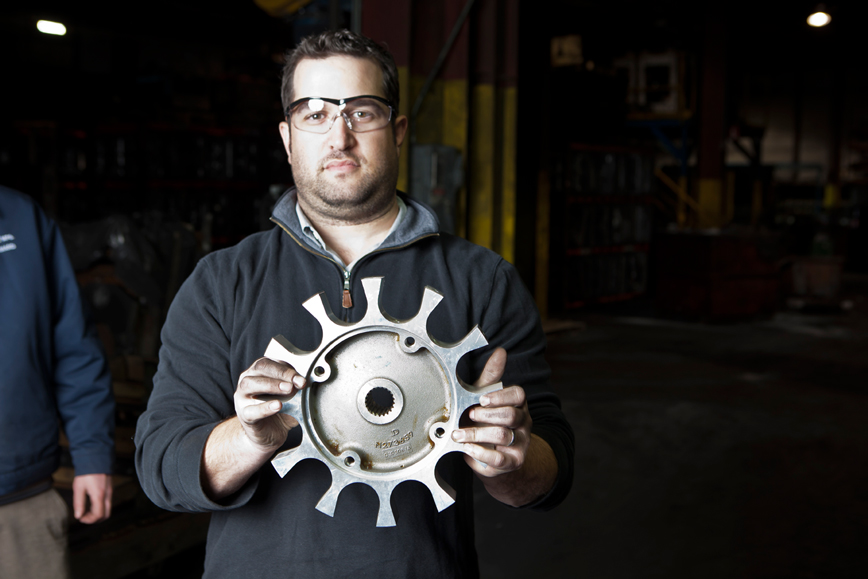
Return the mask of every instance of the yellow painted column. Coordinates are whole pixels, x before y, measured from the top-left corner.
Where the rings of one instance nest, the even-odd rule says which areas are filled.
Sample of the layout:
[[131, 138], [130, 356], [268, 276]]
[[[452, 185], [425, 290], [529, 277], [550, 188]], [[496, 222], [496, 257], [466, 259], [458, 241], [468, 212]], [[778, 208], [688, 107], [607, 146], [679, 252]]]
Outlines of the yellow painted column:
[[[442, 133], [443, 81], [438, 79], [433, 82], [420, 109], [416, 122], [416, 142], [420, 144], [436, 144], [442, 142]], [[410, 81], [411, 89], [411, 105], [421, 91], [426, 79], [417, 75], [411, 75]]]
[[837, 184], [829, 183], [824, 188], [824, 192], [823, 207], [826, 209], [837, 208], [841, 203], [841, 197], [840, 188]]
[[[454, 147], [461, 152], [463, 165], [467, 165], [468, 111], [468, 87], [466, 79], [443, 80], [443, 91], [442, 144]], [[467, 188], [463, 183], [456, 198], [456, 235], [467, 238]]]
[[501, 216], [500, 255], [511, 264], [515, 262], [516, 197], [516, 183], [517, 109], [517, 87], [507, 87], [502, 89], [502, 105], [501, 124], [502, 130], [501, 147]]
[[493, 84], [480, 84], [473, 87], [472, 101], [470, 157], [471, 169], [469, 206], [470, 226], [469, 237], [471, 242], [493, 250], [494, 232], [494, 197], [496, 160], [495, 155], [496, 115], [495, 89]]
[[718, 179], [705, 178], [699, 180], [698, 193], [697, 200], [699, 208], [699, 228], [716, 228], [721, 226], [722, 222], [722, 181]]

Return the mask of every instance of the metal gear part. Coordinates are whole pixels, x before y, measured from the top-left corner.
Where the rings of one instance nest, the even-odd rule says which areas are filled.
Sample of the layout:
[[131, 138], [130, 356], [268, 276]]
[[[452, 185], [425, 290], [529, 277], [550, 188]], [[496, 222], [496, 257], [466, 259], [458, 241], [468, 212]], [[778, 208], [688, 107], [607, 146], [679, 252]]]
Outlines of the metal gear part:
[[302, 304], [322, 326], [323, 337], [318, 349], [309, 352], [298, 349], [280, 334], [272, 339], [265, 353], [266, 358], [287, 363], [308, 380], [309, 386], [282, 404], [281, 412], [295, 418], [304, 432], [300, 446], [278, 454], [271, 462], [282, 478], [299, 462], [309, 458], [321, 460], [332, 472], [332, 484], [315, 507], [323, 513], [333, 517], [340, 491], [350, 484], [365, 483], [379, 496], [378, 527], [396, 526], [390, 500], [393, 489], [402, 482], [413, 479], [427, 485], [439, 512], [455, 503], [455, 491], [436, 473], [436, 464], [447, 452], [461, 452], [461, 445], [450, 438], [463, 412], [487, 393], [502, 389], [502, 383], [478, 388], [467, 385], [456, 374], [457, 363], [465, 354], [488, 344], [477, 325], [462, 340], [454, 344], [442, 343], [427, 333], [427, 319], [444, 295], [426, 286], [419, 312], [412, 319], [399, 321], [380, 310], [379, 301], [382, 278], [364, 278], [362, 282], [368, 305], [364, 318], [356, 323], [343, 322], [334, 316], [323, 293], [315, 295]]

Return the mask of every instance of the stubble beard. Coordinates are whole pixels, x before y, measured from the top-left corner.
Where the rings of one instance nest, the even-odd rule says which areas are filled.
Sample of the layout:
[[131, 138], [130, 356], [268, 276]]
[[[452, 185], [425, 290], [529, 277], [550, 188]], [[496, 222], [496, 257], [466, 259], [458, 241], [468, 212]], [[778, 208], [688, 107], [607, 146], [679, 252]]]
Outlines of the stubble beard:
[[[397, 159], [388, 158], [376, 166], [363, 163], [364, 160], [348, 154], [337, 153], [322, 160], [312, 167], [310, 163], [293, 163], [293, 174], [298, 196], [306, 212], [313, 210], [320, 217], [334, 223], [354, 225], [366, 223], [387, 212], [394, 201], [398, 169]], [[366, 166], [372, 169], [359, 175], [336, 174], [330, 179], [324, 167], [327, 162], [338, 159], [350, 159], [362, 168]]]

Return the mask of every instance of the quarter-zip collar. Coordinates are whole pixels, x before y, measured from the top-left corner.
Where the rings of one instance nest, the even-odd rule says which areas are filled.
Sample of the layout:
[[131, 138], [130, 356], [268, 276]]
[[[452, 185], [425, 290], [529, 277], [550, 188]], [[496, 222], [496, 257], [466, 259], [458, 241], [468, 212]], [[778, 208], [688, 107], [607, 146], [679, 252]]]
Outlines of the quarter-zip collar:
[[[400, 191], [397, 192], [407, 207], [407, 212], [403, 220], [397, 228], [389, 234], [378, 248], [373, 252], [381, 252], [386, 250], [405, 246], [423, 237], [439, 234], [439, 223], [435, 214], [431, 209], [422, 203], [414, 200]], [[296, 187], [291, 187], [281, 197], [275, 205], [271, 219], [294, 237], [297, 242], [310, 251], [334, 262], [334, 259], [311, 241], [304, 233], [296, 212], [297, 198]]]
[[398, 214], [383, 239], [378, 243], [369, 248], [367, 252], [360, 256], [350, 263], [345, 263], [337, 253], [329, 248], [317, 230], [309, 221], [297, 203], [296, 206], [296, 214], [299, 220], [302, 230], [306, 236], [310, 240], [321, 249], [325, 251], [347, 271], [351, 271], [356, 263], [366, 255], [378, 249], [389, 235], [394, 231], [398, 229], [403, 221], [407, 211], [406, 205], [400, 197], [396, 199], [399, 207]]

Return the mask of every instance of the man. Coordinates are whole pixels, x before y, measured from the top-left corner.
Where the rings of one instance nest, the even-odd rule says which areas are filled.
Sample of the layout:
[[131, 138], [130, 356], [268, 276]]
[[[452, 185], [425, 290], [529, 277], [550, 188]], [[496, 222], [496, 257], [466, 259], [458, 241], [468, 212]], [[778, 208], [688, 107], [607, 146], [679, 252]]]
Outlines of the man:
[[[573, 438], [555, 396], [545, 391], [549, 371], [543, 357], [544, 339], [534, 305], [513, 268], [492, 252], [439, 232], [435, 216], [428, 208], [396, 192], [399, 150], [407, 130], [407, 118], [397, 116], [397, 72], [391, 56], [370, 40], [342, 30], [306, 39], [286, 58], [282, 94], [287, 119], [279, 127], [296, 183], [275, 205], [273, 221], [279, 226], [202, 260], [173, 303], [162, 335], [163, 345], [153, 394], [136, 430], [137, 466], [144, 489], [158, 505], [174, 510], [212, 511], [204, 577], [334, 577], [473, 577], [478, 575], [473, 533], [472, 472], [476, 472], [489, 494], [508, 505], [550, 508], [562, 500], [571, 486]], [[301, 303], [322, 291], [339, 317], [351, 323], [360, 320], [367, 308], [360, 280], [382, 275], [381, 308], [397, 320], [416, 315], [427, 284], [446, 296], [429, 319], [429, 333], [443, 342], [456, 342], [478, 323], [493, 348], [471, 353], [458, 373], [479, 378], [476, 384], [519, 384], [491, 394], [469, 413], [475, 424], [455, 432], [455, 440], [466, 443], [466, 458], [454, 452], [441, 460], [437, 471], [457, 492], [456, 504], [438, 513], [426, 486], [401, 484], [391, 496], [398, 526], [375, 528], [378, 499], [364, 484], [344, 488], [333, 519], [313, 509], [330, 483], [330, 473], [315, 461], [302, 461], [282, 480], [268, 463], [276, 452], [299, 445], [300, 431], [294, 418], [278, 413], [280, 403], [263, 401], [268, 396], [290, 397], [308, 384], [292, 367], [261, 357], [273, 335], [282, 334], [299, 349], [314, 350], [322, 339], [318, 324]]]
[[68, 510], [65, 502], [52, 487], [51, 474], [59, 467], [58, 417], [69, 441], [75, 476], [73, 480], [73, 509], [75, 518], [88, 525], [108, 518], [111, 510], [111, 472], [114, 447], [114, 405], [110, 377], [96, 331], [85, 317], [75, 276], [57, 227], [28, 196], [0, 186], [0, 578], [68, 578], [67, 534]]

